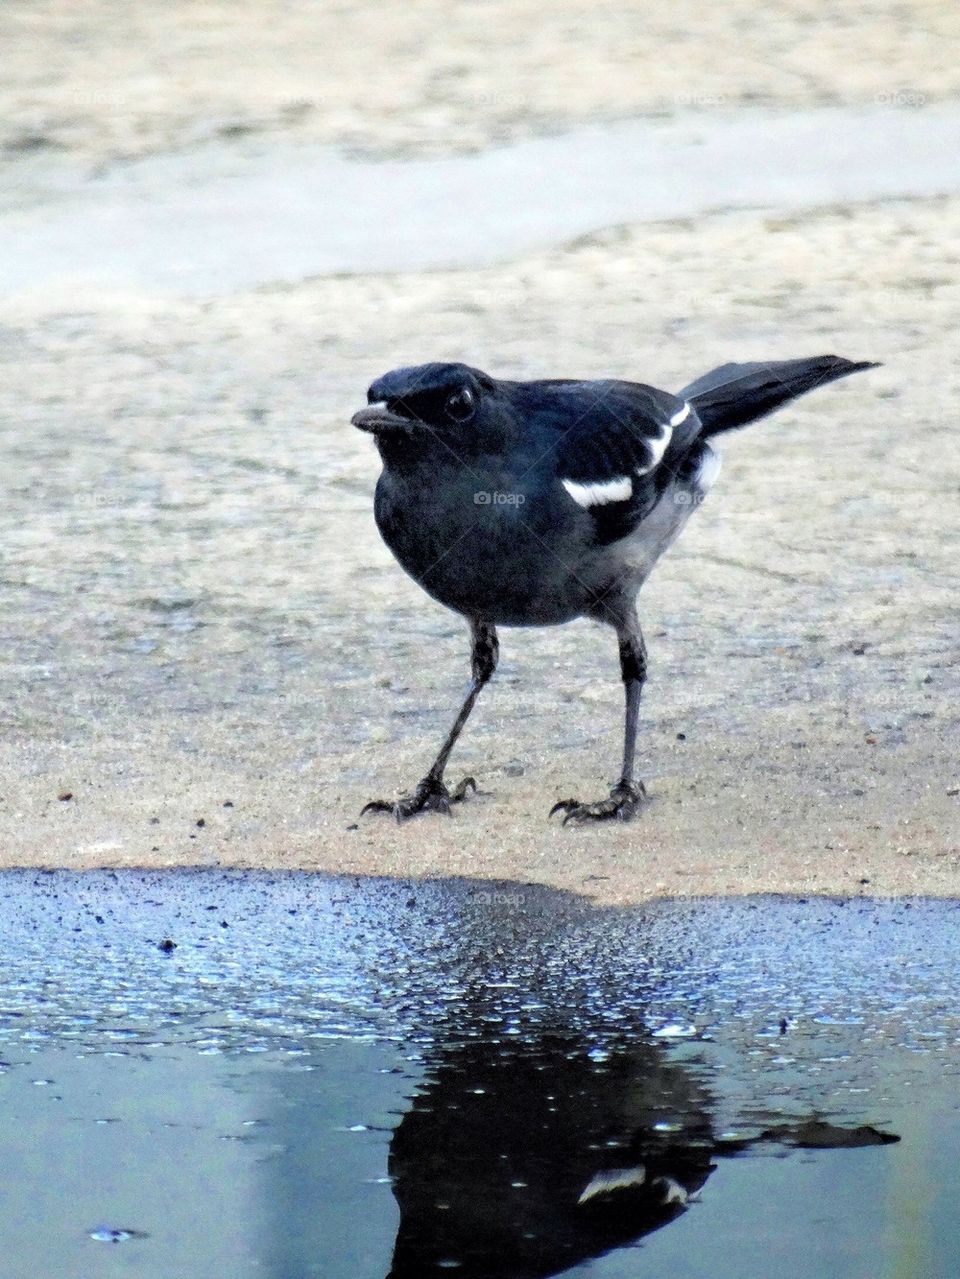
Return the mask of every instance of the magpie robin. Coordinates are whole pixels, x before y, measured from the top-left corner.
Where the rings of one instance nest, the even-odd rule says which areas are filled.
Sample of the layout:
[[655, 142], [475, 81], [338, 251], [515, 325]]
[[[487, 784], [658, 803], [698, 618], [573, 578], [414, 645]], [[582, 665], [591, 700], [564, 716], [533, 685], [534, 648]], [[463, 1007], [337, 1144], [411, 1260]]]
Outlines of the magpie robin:
[[472, 680], [467, 697], [429, 772], [408, 795], [394, 802], [373, 800], [362, 810], [392, 812], [399, 820], [427, 810], [445, 811], [477, 784], [467, 777], [450, 793], [442, 780], [448, 757], [498, 658], [497, 626], [555, 625], [586, 616], [616, 629], [626, 704], [622, 774], [608, 797], [594, 804], [562, 799], [549, 813], [564, 812], [564, 822], [632, 818], [646, 797], [643, 785], [634, 775], [637, 716], [648, 660], [634, 604], [640, 587], [716, 479], [721, 464], [709, 441], [719, 433], [746, 425], [813, 388], [875, 365], [829, 355], [788, 361], [725, 365], [695, 380], [676, 395], [628, 381], [556, 379], [522, 382], [501, 380], [461, 363], [434, 363], [391, 371], [369, 386], [368, 405], [353, 416], [351, 424], [373, 435], [384, 465], [376, 488], [375, 517], [381, 535], [403, 568], [436, 600], [467, 618], [472, 631]]

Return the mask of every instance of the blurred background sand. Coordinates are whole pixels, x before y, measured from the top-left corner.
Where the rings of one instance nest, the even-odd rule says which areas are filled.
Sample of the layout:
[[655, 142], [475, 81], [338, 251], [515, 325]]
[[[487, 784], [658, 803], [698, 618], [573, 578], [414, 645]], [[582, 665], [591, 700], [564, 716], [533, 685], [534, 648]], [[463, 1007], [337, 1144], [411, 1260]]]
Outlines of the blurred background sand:
[[[960, 197], [834, 203], [801, 211], [766, 207], [606, 228], [482, 269], [311, 276], [197, 297], [71, 285], [9, 296], [0, 307], [0, 522], [0, 862], [7, 865], [236, 864], [536, 879], [618, 900], [661, 894], [752, 891], [957, 893], [960, 883], [958, 588]], [[447, 156], [639, 116], [703, 127], [743, 112], [889, 107], [917, 114], [960, 101], [960, 10], [948, 3], [670, 5], [669, 12], [513, 3], [374, 5], [101, 3], [9, 5], [0, 106], [0, 213], [12, 219], [66, 212], [134, 178], [144, 157], [199, 156], [204, 164], [266, 163], [276, 147], [302, 147], [305, 166], [330, 145], [365, 165]], [[465, 628], [406, 579], [380, 542], [371, 515], [376, 453], [347, 423], [372, 377], [399, 363], [462, 358], [503, 376], [618, 375], [675, 387], [722, 361], [830, 352], [882, 360], [885, 368], [816, 394], [726, 443], [722, 481], [640, 597], [653, 668], [642, 711], [640, 763], [654, 802], [633, 825], [561, 831], [545, 817], [556, 797], [604, 794], [618, 766], [622, 701], [613, 636], [588, 624], [502, 635], [502, 663], [456, 752], [449, 776], [474, 772], [486, 793], [443, 818], [396, 824], [357, 815], [365, 799], [411, 786], [425, 769], [461, 695], [468, 664]], [[390, 234], [390, 189], [378, 214]]]
[[0, 110], [5, 146], [19, 151], [51, 148], [105, 164], [216, 137], [232, 140], [257, 132], [335, 143], [366, 157], [444, 154], [636, 114], [746, 106], [849, 104], [899, 100], [906, 106], [956, 99], [960, 92], [960, 10], [944, 0], [855, 0], [841, 7], [816, 0], [728, 0], [723, 4], [678, 0], [663, 8], [637, 3], [609, 6], [566, 0], [547, 7], [529, 0], [418, 0], [414, 5], [256, 0], [159, 2], [15, 0], [5, 7], [7, 24]]

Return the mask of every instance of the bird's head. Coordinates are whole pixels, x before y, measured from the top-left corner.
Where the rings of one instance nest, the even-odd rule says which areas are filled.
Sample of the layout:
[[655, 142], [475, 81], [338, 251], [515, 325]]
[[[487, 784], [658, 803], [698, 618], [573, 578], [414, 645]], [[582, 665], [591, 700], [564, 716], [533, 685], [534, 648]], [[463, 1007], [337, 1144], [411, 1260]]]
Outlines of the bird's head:
[[494, 380], [481, 371], [461, 363], [430, 363], [393, 370], [372, 383], [367, 392], [368, 405], [352, 416], [352, 425], [373, 434], [384, 461], [399, 461], [406, 457], [422, 456], [444, 448], [458, 456], [478, 452], [495, 445], [496, 400]]

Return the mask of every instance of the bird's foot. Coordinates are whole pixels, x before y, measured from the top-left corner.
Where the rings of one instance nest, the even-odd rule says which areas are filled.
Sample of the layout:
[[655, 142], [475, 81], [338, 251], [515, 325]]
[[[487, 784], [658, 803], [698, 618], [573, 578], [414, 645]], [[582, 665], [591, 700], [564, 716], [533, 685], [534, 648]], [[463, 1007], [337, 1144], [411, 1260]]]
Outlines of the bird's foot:
[[367, 803], [361, 811], [361, 817], [368, 812], [391, 812], [399, 823], [419, 813], [433, 811], [451, 815], [451, 804], [464, 800], [469, 790], [477, 792], [477, 785], [474, 777], [466, 777], [450, 792], [441, 779], [428, 775], [417, 784], [412, 794], [403, 796], [394, 801], [374, 800]]
[[563, 826], [572, 821], [578, 823], [611, 820], [630, 821], [648, 799], [642, 782], [629, 782], [621, 781], [611, 790], [609, 798], [593, 803], [583, 803], [574, 799], [562, 800], [556, 803], [550, 811], [549, 817], [560, 811], [564, 812]]

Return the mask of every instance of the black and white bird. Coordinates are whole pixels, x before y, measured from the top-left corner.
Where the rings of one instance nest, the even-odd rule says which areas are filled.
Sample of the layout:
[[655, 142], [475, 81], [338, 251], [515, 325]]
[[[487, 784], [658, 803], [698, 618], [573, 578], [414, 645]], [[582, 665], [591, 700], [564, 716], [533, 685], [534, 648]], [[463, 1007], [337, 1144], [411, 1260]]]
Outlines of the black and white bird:
[[754, 421], [809, 390], [875, 365], [829, 355], [781, 362], [727, 364], [695, 380], [677, 394], [622, 380], [501, 380], [461, 363], [433, 363], [391, 371], [369, 386], [368, 405], [353, 416], [351, 424], [373, 435], [384, 465], [376, 489], [375, 516], [381, 535], [401, 565], [433, 598], [468, 619], [472, 634], [472, 681], [468, 695], [431, 768], [411, 793], [395, 801], [372, 800], [363, 810], [391, 812], [400, 820], [426, 810], [443, 811], [477, 785], [469, 777], [451, 792], [443, 781], [448, 757], [498, 658], [497, 626], [558, 625], [583, 616], [611, 625], [617, 634], [626, 705], [622, 772], [609, 797], [592, 804], [562, 799], [550, 812], [564, 812], [564, 822], [632, 818], [645, 800], [644, 786], [633, 774], [638, 710], [648, 660], [636, 610], [636, 595], [652, 569], [716, 480], [721, 461], [710, 443], [716, 435]]

